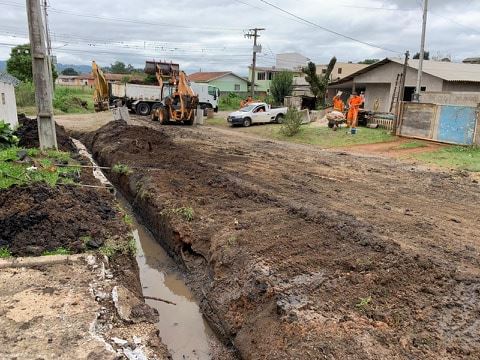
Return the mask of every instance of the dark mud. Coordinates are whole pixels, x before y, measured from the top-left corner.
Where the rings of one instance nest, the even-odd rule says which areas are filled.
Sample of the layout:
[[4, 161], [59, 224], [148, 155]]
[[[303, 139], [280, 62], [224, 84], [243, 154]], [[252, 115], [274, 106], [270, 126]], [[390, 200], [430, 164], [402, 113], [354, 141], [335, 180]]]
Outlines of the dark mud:
[[0, 247], [8, 247], [13, 256], [40, 255], [46, 251], [53, 251], [61, 247], [67, 249], [73, 253], [79, 253], [89, 249], [96, 249], [103, 245], [105, 241], [117, 234], [124, 234], [129, 230], [122, 222], [118, 210], [114, 208], [111, 195], [101, 190], [71, 186], [51, 187], [42, 183], [29, 186], [15, 187], [0, 191]]
[[[19, 116], [19, 127], [14, 134], [20, 138], [19, 145], [20, 147], [31, 148], [39, 148], [38, 128], [37, 119], [31, 119], [27, 117], [23, 116]], [[58, 147], [58, 150], [68, 152], [75, 152], [76, 149], [71, 139], [62, 126], [55, 124]]]
[[[478, 260], [480, 232], [478, 221], [480, 193], [477, 186], [467, 178], [455, 178], [452, 174], [421, 171], [394, 161], [355, 157], [323, 152], [298, 146], [230, 137], [204, 129], [165, 127], [156, 131], [146, 127], [127, 126], [125, 122], [113, 122], [83, 139], [98, 162], [107, 167], [119, 162], [137, 168], [128, 175], [110, 174], [111, 178], [133, 205], [149, 227], [191, 274], [193, 289], [202, 300], [203, 311], [214, 325], [247, 359], [414, 359], [475, 359], [480, 357], [480, 317], [480, 268]], [[186, 219], [178, 209], [193, 209], [193, 219]]]

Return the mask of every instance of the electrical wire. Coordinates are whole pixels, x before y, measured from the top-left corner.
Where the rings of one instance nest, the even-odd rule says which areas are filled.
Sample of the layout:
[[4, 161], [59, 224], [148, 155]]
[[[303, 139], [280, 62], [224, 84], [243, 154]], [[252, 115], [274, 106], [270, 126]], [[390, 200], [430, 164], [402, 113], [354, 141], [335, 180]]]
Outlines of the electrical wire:
[[280, 7], [265, 0], [258, 0], [276, 9], [293, 17], [302, 21], [307, 24], [322, 30], [358, 43], [382, 50], [398, 54], [401, 54], [401, 52], [383, 47], [375, 44], [363, 41], [341, 33], [327, 28], [317, 24], [309, 20], [303, 18], [283, 9]]

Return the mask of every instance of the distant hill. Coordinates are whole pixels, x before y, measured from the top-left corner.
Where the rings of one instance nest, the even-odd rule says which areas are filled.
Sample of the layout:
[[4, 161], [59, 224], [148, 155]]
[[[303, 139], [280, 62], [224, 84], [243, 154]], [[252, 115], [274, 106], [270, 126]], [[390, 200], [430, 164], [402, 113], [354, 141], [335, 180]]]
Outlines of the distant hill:
[[78, 73], [82, 74], [91, 72], [91, 66], [89, 65], [80, 65], [68, 64], [64, 64], [58, 63], [56, 67], [58, 72], [59, 73], [65, 69], [67, 68], [71, 68], [75, 69]]
[[[89, 65], [84, 65], [64, 64], [59, 64], [61, 63], [57, 64], [57, 70], [59, 73], [65, 69], [70, 67], [75, 69], [78, 72], [82, 74], [83, 73], [90, 73], [91, 71], [91, 66]], [[5, 71], [6, 69], [6, 60], [0, 60], [0, 71]]]

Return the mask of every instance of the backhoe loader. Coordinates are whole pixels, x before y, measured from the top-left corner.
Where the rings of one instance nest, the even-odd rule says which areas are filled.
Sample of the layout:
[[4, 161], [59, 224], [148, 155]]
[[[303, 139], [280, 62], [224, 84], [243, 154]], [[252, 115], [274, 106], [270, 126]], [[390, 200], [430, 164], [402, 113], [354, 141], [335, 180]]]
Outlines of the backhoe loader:
[[176, 122], [182, 122], [187, 125], [192, 125], [194, 121], [195, 111], [199, 101], [197, 96], [189, 85], [185, 72], [176, 69], [172, 67], [168, 68], [157, 65], [156, 70], [156, 76], [163, 93], [163, 90], [166, 85], [173, 87], [173, 93], [162, 100], [161, 104], [158, 104], [152, 111], [152, 120], [158, 120], [162, 124], [166, 124]]
[[93, 96], [94, 104], [94, 108], [96, 112], [104, 111], [109, 109], [109, 93], [108, 84], [102, 70], [98, 66], [95, 61], [92, 61], [92, 72], [94, 79], [94, 92]]

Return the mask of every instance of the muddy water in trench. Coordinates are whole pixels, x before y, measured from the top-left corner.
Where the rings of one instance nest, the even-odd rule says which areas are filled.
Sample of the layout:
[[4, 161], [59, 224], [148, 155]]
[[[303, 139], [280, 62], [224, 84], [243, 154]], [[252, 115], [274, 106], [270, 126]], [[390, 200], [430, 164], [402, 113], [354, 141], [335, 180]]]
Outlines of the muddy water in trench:
[[[145, 302], [159, 311], [159, 320], [157, 324], [162, 340], [167, 346], [174, 360], [194, 359], [201, 360], [212, 358], [212, 349], [218, 349], [223, 347], [201, 315], [198, 305], [184, 281], [180, 270], [147, 229], [138, 222], [128, 202], [117, 192], [117, 199], [124, 209], [128, 212], [132, 219], [133, 233], [137, 247], [136, 259], [139, 267], [139, 273], [144, 296], [156, 297], [170, 301], [177, 305], [168, 304], [160, 301], [146, 299]], [[112, 186], [93, 159], [91, 155], [80, 141], [72, 139], [81, 154], [88, 157], [94, 167], [93, 172], [94, 176], [107, 186]]]
[[[162, 340], [168, 347], [174, 359], [211, 359], [211, 349], [214, 343], [218, 342], [213, 332], [201, 315], [198, 305], [183, 279], [180, 271], [174, 262], [157, 242], [151, 233], [133, 217], [133, 233], [137, 246], [137, 260], [140, 272], [140, 278], [144, 296], [161, 298], [176, 303], [173, 305], [158, 301], [146, 299], [146, 303], [158, 310], [160, 320], [158, 326]], [[126, 200], [118, 196], [118, 201], [132, 214]]]

